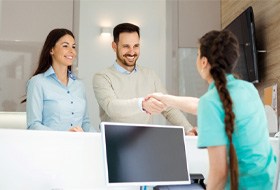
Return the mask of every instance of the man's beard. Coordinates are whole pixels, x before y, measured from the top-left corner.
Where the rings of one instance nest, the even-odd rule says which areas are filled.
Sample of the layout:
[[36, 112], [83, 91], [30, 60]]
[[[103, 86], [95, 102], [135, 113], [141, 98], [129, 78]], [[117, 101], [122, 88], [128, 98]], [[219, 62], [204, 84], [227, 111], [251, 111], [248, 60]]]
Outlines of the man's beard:
[[[136, 62], [138, 59], [137, 54], [132, 55], [135, 57], [136, 57], [134, 62], [132, 64], [127, 62], [126, 61], [122, 56], [121, 58], [118, 52], [117, 53], [117, 59], [124, 65], [128, 67], [135, 67], [136, 63]], [[124, 57], [128, 56], [130, 54], [125, 54]]]

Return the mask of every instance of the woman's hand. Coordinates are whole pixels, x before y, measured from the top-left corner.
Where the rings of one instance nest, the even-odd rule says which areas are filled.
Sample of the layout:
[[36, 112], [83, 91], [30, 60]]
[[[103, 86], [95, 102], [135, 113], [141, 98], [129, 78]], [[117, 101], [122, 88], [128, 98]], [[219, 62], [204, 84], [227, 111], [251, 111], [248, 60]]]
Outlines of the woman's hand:
[[82, 128], [79, 126], [75, 126], [77, 127], [73, 127], [69, 129], [69, 131], [74, 132], [84, 132]]

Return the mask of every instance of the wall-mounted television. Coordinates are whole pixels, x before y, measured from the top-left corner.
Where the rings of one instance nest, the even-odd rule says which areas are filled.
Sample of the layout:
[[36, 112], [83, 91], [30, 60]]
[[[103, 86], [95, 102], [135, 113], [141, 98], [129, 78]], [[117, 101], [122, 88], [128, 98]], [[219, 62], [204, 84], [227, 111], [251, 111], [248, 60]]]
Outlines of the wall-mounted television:
[[258, 64], [256, 44], [255, 28], [253, 8], [249, 7], [244, 11], [237, 17], [227, 26], [226, 25], [225, 29], [229, 30], [235, 34], [239, 42], [240, 52], [240, 56], [236, 67], [234, 71], [241, 79], [254, 83], [257, 83], [261, 80], [259, 79]]

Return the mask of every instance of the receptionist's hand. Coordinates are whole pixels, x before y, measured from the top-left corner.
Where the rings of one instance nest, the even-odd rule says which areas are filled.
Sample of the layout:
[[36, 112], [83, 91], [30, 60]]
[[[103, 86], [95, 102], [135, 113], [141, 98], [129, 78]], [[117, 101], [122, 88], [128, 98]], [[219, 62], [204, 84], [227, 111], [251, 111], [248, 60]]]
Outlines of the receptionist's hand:
[[84, 132], [82, 128], [79, 126], [75, 126], [77, 127], [73, 127], [69, 129], [69, 131], [74, 132]]

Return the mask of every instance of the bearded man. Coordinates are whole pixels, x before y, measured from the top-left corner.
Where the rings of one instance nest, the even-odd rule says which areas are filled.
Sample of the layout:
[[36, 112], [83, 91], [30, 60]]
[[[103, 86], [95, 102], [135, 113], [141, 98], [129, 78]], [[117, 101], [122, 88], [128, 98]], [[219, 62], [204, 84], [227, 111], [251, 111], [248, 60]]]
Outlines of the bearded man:
[[130, 23], [123, 23], [114, 27], [113, 34], [114, 40], [112, 43], [112, 47], [116, 54], [116, 61], [112, 66], [102, 71], [95, 74], [93, 80], [93, 87], [96, 99], [99, 105], [100, 115], [101, 121], [130, 123], [147, 124], [152, 124], [152, 115], [161, 113], [171, 124], [175, 125], [184, 126], [186, 134], [193, 135], [197, 132], [191, 125], [183, 114], [177, 109], [166, 107], [166, 105], [153, 98], [144, 98], [148, 95], [156, 92], [167, 93], [158, 76], [153, 71], [138, 64], [137, 63], [140, 53], [140, 30], [138, 26]]

